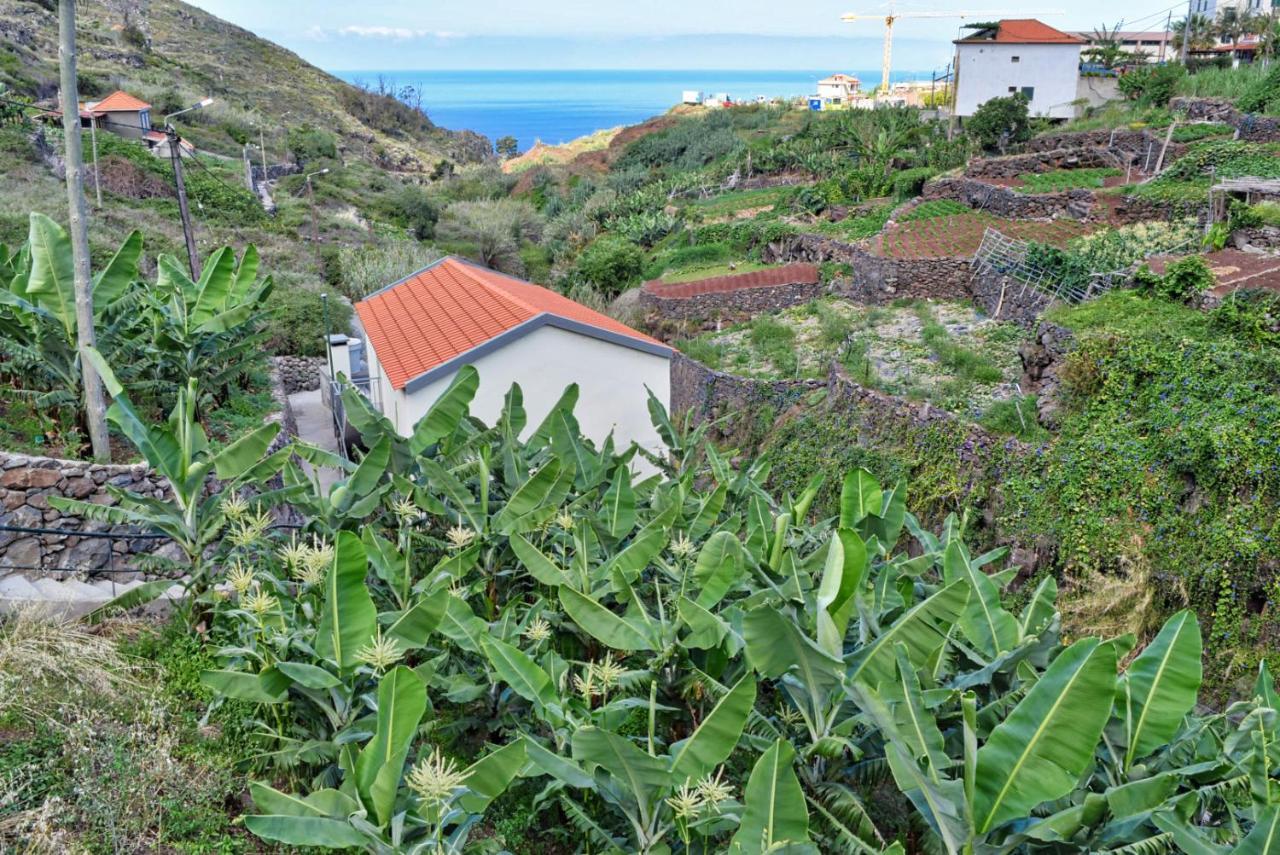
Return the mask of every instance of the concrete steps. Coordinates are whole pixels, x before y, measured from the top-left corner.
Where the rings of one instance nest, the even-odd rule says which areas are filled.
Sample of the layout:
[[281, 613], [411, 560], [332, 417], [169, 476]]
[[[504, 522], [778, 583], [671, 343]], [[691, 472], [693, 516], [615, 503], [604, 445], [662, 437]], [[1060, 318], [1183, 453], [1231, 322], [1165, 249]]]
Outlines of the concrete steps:
[[[98, 579], [88, 582], [72, 578], [56, 579], [50, 576], [31, 577], [16, 573], [0, 577], [0, 614], [27, 608], [39, 608], [51, 615], [67, 619], [83, 617], [116, 597], [145, 583], [140, 579], [122, 580]], [[167, 614], [174, 602], [184, 596], [183, 585], [175, 583], [162, 596], [145, 607], [147, 613], [155, 615]]]

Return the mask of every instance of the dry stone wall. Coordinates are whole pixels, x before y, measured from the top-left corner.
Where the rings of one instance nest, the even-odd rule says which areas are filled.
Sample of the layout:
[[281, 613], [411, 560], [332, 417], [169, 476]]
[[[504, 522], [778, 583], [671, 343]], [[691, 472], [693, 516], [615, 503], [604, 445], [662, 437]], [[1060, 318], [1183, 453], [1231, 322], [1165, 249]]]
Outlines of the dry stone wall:
[[1117, 157], [1104, 146], [1091, 145], [1032, 151], [1028, 153], [998, 157], [981, 158], [970, 162], [964, 173], [967, 177], [982, 178], [1016, 178], [1025, 173], [1043, 173], [1063, 169], [1116, 167]]
[[922, 191], [922, 199], [951, 199], [976, 209], [981, 209], [1001, 217], [1011, 219], [1036, 219], [1069, 218], [1077, 220], [1087, 220], [1096, 208], [1093, 192], [1086, 189], [1077, 189], [1055, 193], [1029, 194], [969, 177], [950, 177], [927, 182]]
[[272, 359], [274, 367], [286, 394], [293, 394], [297, 392], [317, 390], [321, 385], [321, 370], [326, 366], [326, 359], [322, 357], [279, 356]]
[[[129, 557], [148, 553], [177, 557], [170, 542], [136, 536], [146, 533], [134, 526], [89, 521], [72, 514], [65, 514], [50, 506], [49, 497], [59, 496], [111, 507], [119, 503], [108, 488], [118, 488], [161, 500], [169, 496], [164, 480], [145, 464], [101, 464], [0, 451], [0, 576], [8, 569], [38, 567], [79, 572], [93, 572], [111, 565], [116, 569], [129, 564]], [[265, 421], [281, 423], [282, 429], [268, 451], [277, 451], [297, 436], [297, 427], [279, 371], [272, 370], [271, 394], [278, 408]], [[90, 538], [76, 536], [78, 531], [111, 533], [122, 539]], [[27, 529], [59, 529], [65, 533], [39, 533], [4, 530], [4, 527]]]
[[769, 244], [762, 249], [762, 257], [769, 263], [801, 261], [816, 263], [831, 262], [847, 266], [847, 272], [840, 273], [832, 280], [832, 290], [848, 299], [867, 304], [884, 304], [903, 297], [940, 300], [963, 299], [968, 297], [967, 279], [969, 266], [967, 259], [895, 259], [873, 255], [862, 247], [819, 235], [803, 234], [790, 236]]
[[[161, 499], [168, 493], [163, 481], [144, 464], [126, 465], [105, 465], [0, 452], [0, 526], [34, 529], [75, 529], [128, 536], [142, 533], [138, 528], [85, 521], [78, 517], [65, 515], [49, 505], [49, 496], [63, 496], [102, 505], [116, 505], [116, 500], [107, 490], [114, 487]], [[0, 574], [7, 568], [42, 566], [81, 571], [102, 570], [113, 558], [155, 550], [157, 543], [150, 539], [115, 540], [0, 530]]]

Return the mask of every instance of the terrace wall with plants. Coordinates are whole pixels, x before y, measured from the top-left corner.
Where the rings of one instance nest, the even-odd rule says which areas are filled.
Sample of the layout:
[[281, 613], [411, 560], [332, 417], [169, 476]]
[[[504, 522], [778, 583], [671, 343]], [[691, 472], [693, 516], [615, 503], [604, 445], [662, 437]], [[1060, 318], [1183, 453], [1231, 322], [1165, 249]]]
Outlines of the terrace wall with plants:
[[776, 310], [806, 303], [820, 296], [824, 290], [822, 283], [800, 283], [727, 291], [709, 292], [686, 297], [666, 297], [643, 289], [640, 293], [639, 302], [643, 309], [664, 319], [687, 320], [751, 316], [757, 313]]
[[[102, 464], [0, 451], [0, 526], [31, 528], [65, 529], [67, 534], [31, 534], [0, 530], [0, 578], [11, 568], [32, 567], [90, 572], [106, 568], [112, 550], [119, 557], [153, 554], [169, 557], [176, 555], [168, 541], [137, 538], [116, 541], [76, 536], [81, 531], [134, 535], [140, 531], [137, 526], [91, 521], [52, 507], [50, 498], [62, 497], [105, 506], [117, 506], [119, 498], [113, 491], [128, 490], [148, 498], [167, 499], [170, 492], [164, 479], [145, 464]], [[265, 418], [264, 423], [280, 423], [281, 429], [267, 450], [274, 453], [297, 438], [297, 427], [280, 372], [272, 371], [271, 388], [276, 411]], [[209, 491], [221, 489], [216, 481], [210, 481]]]
[[952, 199], [973, 208], [984, 210], [1001, 217], [1012, 219], [1068, 218], [1082, 220], [1087, 219], [1095, 206], [1092, 190], [1078, 189], [1054, 193], [1036, 194], [1022, 193], [1011, 188], [994, 185], [971, 177], [951, 177], [932, 181], [925, 185], [920, 199]]
[[1082, 146], [1033, 151], [1029, 153], [997, 157], [981, 158], [971, 161], [964, 171], [965, 176], [976, 178], [1016, 178], [1025, 173], [1042, 173], [1063, 169], [1113, 167], [1117, 165], [1117, 158], [1105, 146]]
[[[1156, 157], [1164, 143], [1164, 134], [1154, 134], [1147, 130], [1101, 129], [1103, 130], [1063, 132], [1036, 137], [1025, 143], [1029, 152], [1047, 152], [1066, 149], [1080, 149], [1092, 147], [1106, 147], [1118, 153], [1137, 156], [1140, 162], [1149, 156]], [[1181, 157], [1187, 150], [1187, 144], [1171, 142], [1165, 156], [1166, 163]]]
[[836, 264], [840, 269], [831, 282], [833, 290], [848, 299], [865, 304], [882, 304], [906, 297], [936, 300], [968, 299], [969, 264], [967, 259], [896, 259], [873, 255], [863, 248], [819, 235], [801, 234], [774, 241], [763, 248], [762, 257], [769, 263], [799, 261]]
[[973, 301], [989, 316], [998, 320], [1009, 320], [1028, 325], [1032, 324], [1053, 301], [1051, 297], [1010, 276], [993, 273], [986, 273], [972, 276], [969, 282]]

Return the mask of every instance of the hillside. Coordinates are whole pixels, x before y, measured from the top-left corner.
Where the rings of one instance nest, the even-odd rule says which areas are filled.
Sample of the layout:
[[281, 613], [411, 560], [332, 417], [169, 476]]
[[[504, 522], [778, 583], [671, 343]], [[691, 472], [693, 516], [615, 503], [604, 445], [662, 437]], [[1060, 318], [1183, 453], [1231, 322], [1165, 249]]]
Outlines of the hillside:
[[[440, 130], [423, 114], [384, 95], [359, 89], [305, 62], [294, 53], [179, 0], [112, 0], [79, 5], [81, 96], [89, 99], [123, 87], [156, 105], [156, 117], [211, 95], [216, 104], [200, 117], [184, 118], [184, 131], [202, 147], [238, 156], [242, 142], [258, 136], [256, 125], [264, 125], [269, 143], [289, 126], [310, 125], [336, 133], [343, 153], [395, 171], [418, 172], [433, 170], [441, 160], [460, 163], [483, 160], [491, 154], [488, 140], [475, 133]], [[47, 98], [57, 94], [57, 18], [49, 0], [0, 0], [0, 83], [30, 97]]]

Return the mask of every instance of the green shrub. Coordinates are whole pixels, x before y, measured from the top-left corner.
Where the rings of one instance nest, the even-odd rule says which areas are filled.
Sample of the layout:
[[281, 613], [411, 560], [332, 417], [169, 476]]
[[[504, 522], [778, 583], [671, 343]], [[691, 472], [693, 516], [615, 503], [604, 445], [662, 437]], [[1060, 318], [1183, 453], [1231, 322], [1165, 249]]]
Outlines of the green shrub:
[[644, 266], [644, 256], [641, 250], [631, 242], [612, 235], [605, 235], [598, 238], [583, 250], [578, 259], [577, 268], [584, 277], [607, 295], [616, 295], [637, 282]]
[[[268, 298], [268, 308], [273, 311], [266, 327], [267, 339], [265, 345], [266, 350], [274, 355], [321, 356], [325, 354], [325, 307], [319, 294], [304, 287], [277, 287]], [[349, 332], [352, 310], [346, 302], [330, 294], [327, 303], [329, 330], [333, 333]]]
[[1280, 295], [1273, 291], [1260, 289], [1245, 289], [1230, 293], [1210, 314], [1210, 321], [1213, 328], [1247, 341], [1280, 348]]
[[1235, 133], [1232, 126], [1220, 123], [1195, 123], [1179, 125], [1174, 130], [1172, 138], [1173, 142], [1188, 143], [1211, 137]]
[[899, 222], [912, 222], [965, 213], [972, 210], [966, 205], [958, 201], [950, 199], [933, 199], [922, 202], [914, 207], [907, 213], [899, 218]]
[[1032, 193], [1049, 193], [1075, 189], [1103, 187], [1106, 178], [1121, 175], [1121, 170], [1114, 168], [1085, 168], [1057, 170], [1044, 173], [1025, 173], [1019, 176], [1024, 191]]
[[406, 184], [397, 191], [390, 202], [393, 216], [410, 231], [413, 236], [419, 240], [427, 240], [433, 237], [440, 214], [438, 208], [426, 190], [416, 185]]
[[304, 125], [289, 128], [286, 135], [286, 145], [289, 151], [297, 162], [304, 165], [315, 160], [337, 158], [336, 137], [328, 132], [305, 123]]
[[1131, 100], [1136, 100], [1148, 105], [1165, 106], [1177, 91], [1186, 73], [1186, 69], [1179, 64], [1170, 64], [1138, 66], [1119, 78], [1119, 89]]
[[1238, 108], [1246, 112], [1260, 112], [1265, 110], [1280, 99], [1280, 65], [1273, 65], [1263, 76], [1255, 80], [1243, 94], [1236, 101]]
[[1026, 141], [1031, 135], [1027, 97], [1019, 93], [1007, 96], [992, 98], [981, 104], [965, 123], [965, 130], [984, 150], [1003, 150], [1012, 144]]

